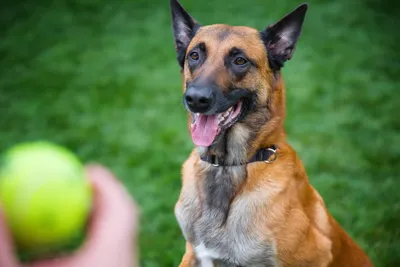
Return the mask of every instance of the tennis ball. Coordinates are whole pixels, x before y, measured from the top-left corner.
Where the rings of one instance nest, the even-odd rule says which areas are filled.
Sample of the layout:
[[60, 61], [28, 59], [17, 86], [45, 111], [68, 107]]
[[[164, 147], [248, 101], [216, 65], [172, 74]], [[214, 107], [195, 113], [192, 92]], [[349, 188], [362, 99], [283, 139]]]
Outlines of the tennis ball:
[[91, 187], [85, 176], [83, 165], [76, 156], [65, 148], [48, 142], [41, 141], [37, 142], [25, 143], [14, 146], [3, 154], [0, 164], [0, 200], [7, 224], [10, 229], [18, 249], [27, 253], [36, 254], [60, 249], [82, 235], [91, 209]]

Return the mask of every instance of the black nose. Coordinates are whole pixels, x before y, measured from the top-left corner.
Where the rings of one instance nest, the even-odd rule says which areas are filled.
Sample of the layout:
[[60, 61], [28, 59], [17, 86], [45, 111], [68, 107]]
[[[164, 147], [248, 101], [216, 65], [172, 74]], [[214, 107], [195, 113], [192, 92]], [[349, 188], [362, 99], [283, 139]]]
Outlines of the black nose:
[[186, 90], [185, 94], [184, 99], [187, 105], [190, 110], [191, 111], [195, 113], [202, 113], [206, 112], [211, 109], [212, 105], [213, 105], [214, 99], [211, 88], [203, 88], [191, 87]]

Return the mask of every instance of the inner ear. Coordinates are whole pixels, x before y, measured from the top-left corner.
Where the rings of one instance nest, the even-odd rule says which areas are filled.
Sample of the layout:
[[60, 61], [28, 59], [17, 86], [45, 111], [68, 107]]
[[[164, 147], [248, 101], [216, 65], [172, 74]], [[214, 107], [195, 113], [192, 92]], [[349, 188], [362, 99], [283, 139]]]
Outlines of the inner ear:
[[170, 0], [172, 20], [173, 31], [175, 44], [175, 48], [177, 53], [177, 59], [179, 64], [183, 69], [186, 51], [189, 44], [192, 39], [197, 31], [201, 27], [189, 14], [180, 4], [177, 0]]
[[286, 61], [291, 59], [293, 55], [298, 39], [300, 35], [306, 12], [308, 8], [308, 4], [302, 4], [293, 11], [274, 24], [269, 26], [264, 30], [260, 33], [263, 41], [267, 50], [271, 67], [275, 69], [279, 69], [283, 66]]

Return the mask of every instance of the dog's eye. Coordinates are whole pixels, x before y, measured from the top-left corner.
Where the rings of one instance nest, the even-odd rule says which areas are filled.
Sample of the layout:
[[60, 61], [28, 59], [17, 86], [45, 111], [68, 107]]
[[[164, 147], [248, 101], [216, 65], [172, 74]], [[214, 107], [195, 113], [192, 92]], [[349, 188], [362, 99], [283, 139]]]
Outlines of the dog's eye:
[[199, 54], [196, 52], [191, 52], [190, 55], [189, 55], [192, 60], [198, 60], [199, 58]]
[[242, 57], [239, 57], [235, 59], [234, 63], [237, 65], [243, 65], [247, 63], [248, 61]]

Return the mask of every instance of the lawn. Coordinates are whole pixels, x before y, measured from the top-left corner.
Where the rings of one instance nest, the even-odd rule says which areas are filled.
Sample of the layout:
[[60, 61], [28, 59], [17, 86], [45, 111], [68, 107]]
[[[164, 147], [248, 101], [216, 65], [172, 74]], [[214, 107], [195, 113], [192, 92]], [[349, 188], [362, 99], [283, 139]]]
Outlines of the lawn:
[[[180, 77], [173, 46], [168, 1], [155, 0], [113, 1], [100, 0], [64, 1], [7, 1], [0, 3], [0, 151], [21, 141], [45, 139], [62, 144], [73, 150], [86, 162], [99, 162], [106, 165], [117, 174], [142, 207], [140, 245], [142, 266], [177, 266], [184, 249], [184, 242], [173, 214], [173, 208], [180, 189], [180, 167], [193, 146], [186, 129], [186, 116], [181, 101]], [[287, 103], [288, 111], [286, 125], [289, 140], [303, 160], [311, 182], [320, 192], [333, 215], [369, 254], [378, 267], [395, 267], [400, 266], [400, 120], [400, 53], [397, 46], [400, 40], [398, 12], [399, 2], [383, 1], [341, 0], [333, 1], [309, 0], [310, 6], [304, 29], [293, 59], [287, 63], [283, 71], [287, 86]], [[203, 24], [222, 23], [251, 26], [261, 29], [293, 9], [302, 2], [293, 0], [281, 1], [264, 0], [200, 1], [181, 0], [185, 7]]]

